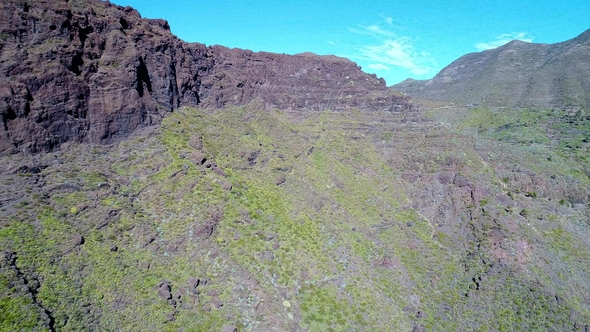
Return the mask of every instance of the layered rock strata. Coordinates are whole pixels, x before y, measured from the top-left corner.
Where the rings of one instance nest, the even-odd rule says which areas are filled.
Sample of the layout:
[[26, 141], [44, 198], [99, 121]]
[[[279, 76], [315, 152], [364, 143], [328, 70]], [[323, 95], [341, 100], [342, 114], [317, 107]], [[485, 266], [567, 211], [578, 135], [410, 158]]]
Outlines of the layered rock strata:
[[413, 108], [408, 98], [390, 92], [382, 79], [363, 73], [355, 63], [342, 58], [309, 54], [287, 55], [251, 51], [184, 42], [172, 34], [167, 21], [142, 18], [132, 7], [123, 7], [99, 0], [33, 1], [10, 0], [2, 2], [0, 16], [0, 155], [22, 151], [35, 152], [53, 150], [65, 141], [109, 143], [125, 137], [139, 127], [158, 124], [166, 113], [183, 106], [224, 107], [247, 104], [257, 99], [268, 109], [276, 108], [302, 113], [315, 110], [357, 108], [368, 110], [406, 111]]

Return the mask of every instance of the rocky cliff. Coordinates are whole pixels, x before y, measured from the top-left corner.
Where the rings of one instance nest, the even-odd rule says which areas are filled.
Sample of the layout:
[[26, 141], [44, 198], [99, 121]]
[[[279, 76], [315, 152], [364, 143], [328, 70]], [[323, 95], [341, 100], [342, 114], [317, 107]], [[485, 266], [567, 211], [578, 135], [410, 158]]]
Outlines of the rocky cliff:
[[465, 55], [452, 63], [436, 75], [433, 79], [423, 81], [407, 80], [392, 87], [419, 98], [466, 104], [474, 104], [500, 106], [517, 106], [521, 107], [534, 106], [558, 108], [579, 106], [586, 107], [590, 105], [590, 82], [588, 78], [590, 74], [590, 29], [575, 38], [557, 44], [541, 44], [529, 43], [516, 40], [495, 49]]
[[288, 110], [305, 110], [356, 108], [400, 111], [412, 108], [407, 99], [388, 92], [384, 81], [364, 73], [351, 61], [331, 56], [317, 56], [312, 54], [280, 55], [183, 42], [171, 33], [167, 21], [143, 19], [136, 10], [97, 0], [35, 1], [10, 0], [2, 2], [0, 14], [0, 154], [22, 151], [49, 151], [66, 141], [112, 142], [129, 134], [138, 127], [159, 123], [166, 113], [183, 106], [223, 107], [246, 104], [257, 99], [267, 107]]
[[[334, 56], [320, 56], [310, 53], [303, 53], [292, 56], [263, 52], [257, 53], [246, 50], [230, 49], [220, 46], [206, 48], [206, 71], [199, 71], [200, 81], [199, 94], [204, 106], [213, 106], [219, 108], [232, 105], [241, 105], [258, 98], [263, 102], [266, 108], [277, 108], [285, 110], [315, 110], [356, 108], [370, 110], [403, 111], [413, 109], [408, 98], [388, 92], [384, 80], [362, 72], [356, 64], [347, 59]], [[204, 47], [193, 43], [193, 47]], [[201, 58], [196, 62], [203, 62]]]

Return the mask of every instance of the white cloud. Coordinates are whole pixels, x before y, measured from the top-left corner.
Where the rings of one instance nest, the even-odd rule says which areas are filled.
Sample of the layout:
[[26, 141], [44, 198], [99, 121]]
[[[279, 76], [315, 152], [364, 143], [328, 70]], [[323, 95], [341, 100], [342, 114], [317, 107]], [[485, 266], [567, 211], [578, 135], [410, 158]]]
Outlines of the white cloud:
[[384, 36], [391, 37], [395, 35], [393, 33], [382, 28], [378, 25], [372, 25], [368, 26], [358, 25], [357, 27], [353, 28], [348, 28], [348, 30], [354, 33], [372, 36], [373, 37], [380, 37]]
[[[403, 36], [398, 36], [393, 31], [383, 28], [383, 24], [377, 24], [368, 26], [358, 25], [354, 28], [349, 28], [349, 31], [359, 34], [369, 35], [378, 41], [371, 45], [367, 45], [357, 48], [357, 53], [348, 57], [368, 63], [368, 68], [375, 70], [388, 71], [393, 67], [401, 67], [418, 76], [428, 75], [433, 73], [437, 67], [435, 59], [427, 52], [421, 52], [416, 50], [413, 45], [411, 37]], [[394, 18], [382, 16], [383, 21], [391, 28]]]
[[497, 36], [495, 40], [488, 42], [477, 43], [475, 46], [478, 50], [482, 51], [484, 50], [493, 49], [503, 45], [513, 40], [519, 40], [527, 42], [532, 42], [533, 38], [529, 36], [526, 32], [519, 32], [517, 33], [508, 33]]
[[384, 71], [389, 71], [390, 69], [389, 67], [380, 63], [374, 64], [376, 63], [373, 63], [368, 65], [368, 68], [375, 70]]
[[371, 45], [362, 47], [358, 49], [359, 53], [356, 58], [371, 62], [373, 67], [368, 66], [373, 69], [377, 66], [383, 67], [396, 66], [406, 69], [415, 75], [421, 76], [431, 74], [434, 70], [436, 66], [436, 61], [429, 53], [416, 51], [410, 41], [410, 37], [401, 37], [394, 39], [387, 39], [382, 41], [380, 45]]

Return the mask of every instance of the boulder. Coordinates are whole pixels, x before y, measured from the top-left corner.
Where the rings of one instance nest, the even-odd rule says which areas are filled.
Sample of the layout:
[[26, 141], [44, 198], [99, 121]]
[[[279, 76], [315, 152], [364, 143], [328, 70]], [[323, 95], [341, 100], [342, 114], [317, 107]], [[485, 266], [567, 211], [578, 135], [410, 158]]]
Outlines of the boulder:
[[158, 295], [165, 300], [168, 300], [172, 299], [171, 288], [170, 284], [167, 282], [163, 281], [158, 284], [157, 289]]
[[192, 162], [197, 165], [203, 165], [207, 159], [205, 154], [202, 152], [197, 150], [192, 153], [190, 158], [191, 162]]

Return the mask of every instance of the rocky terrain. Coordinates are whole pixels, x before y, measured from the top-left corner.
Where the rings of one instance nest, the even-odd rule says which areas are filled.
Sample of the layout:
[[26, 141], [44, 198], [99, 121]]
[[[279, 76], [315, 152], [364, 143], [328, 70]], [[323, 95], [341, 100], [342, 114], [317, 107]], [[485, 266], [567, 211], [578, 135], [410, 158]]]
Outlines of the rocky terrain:
[[563, 108], [590, 107], [590, 49], [590, 29], [578, 36], [565, 42], [553, 44], [536, 44], [516, 40], [492, 50], [468, 54], [458, 59], [442, 70], [433, 79], [420, 81], [410, 79], [393, 86], [395, 90], [405, 92], [417, 98], [457, 103], [461, 105], [482, 105], [512, 107], [522, 107], [533, 106], [564, 109]]
[[[509, 93], [501, 107], [468, 107], [423, 100], [419, 106], [346, 59], [309, 54], [283, 55], [185, 43], [170, 34], [166, 21], [142, 19], [135, 10], [99, 1], [5, 1], [2, 5], [0, 56], [3, 125], [0, 146], [0, 331], [590, 331], [590, 115], [584, 106], [539, 107]], [[581, 94], [566, 94], [572, 98], [589, 98], [584, 85]]]
[[357, 65], [346, 59], [334, 57], [320, 57], [310, 54], [292, 56], [225, 48], [221, 46], [207, 47], [201, 44], [188, 44], [173, 36], [166, 21], [142, 19], [137, 11], [97, 0], [47, 1], [24, 2], [13, 0], [2, 2], [0, 29], [0, 94], [1, 104], [0, 155], [24, 150], [32, 152], [51, 151], [65, 141], [88, 142], [114, 142], [131, 133], [138, 127], [159, 124], [164, 114], [185, 106], [222, 107], [240, 105], [259, 99], [265, 107], [298, 110], [343, 109], [353, 107], [399, 111], [411, 108], [406, 98], [388, 91], [384, 81], [362, 72]]

